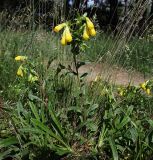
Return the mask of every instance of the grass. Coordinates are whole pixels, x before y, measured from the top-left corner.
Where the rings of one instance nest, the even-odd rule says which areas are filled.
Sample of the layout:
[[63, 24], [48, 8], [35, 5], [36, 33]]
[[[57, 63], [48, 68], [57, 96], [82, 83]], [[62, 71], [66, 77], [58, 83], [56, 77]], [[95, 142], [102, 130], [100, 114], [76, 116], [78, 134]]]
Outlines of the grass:
[[[59, 41], [59, 37], [50, 32], [40, 31], [35, 31], [15, 32], [6, 30], [0, 33], [1, 42], [0, 53], [0, 75], [1, 79], [0, 84], [0, 96], [3, 100], [2, 110], [0, 116], [0, 130], [0, 149], [2, 150], [0, 154], [0, 159], [4, 159], [8, 157], [19, 159], [51, 159], [56, 160], [64, 158], [67, 159], [105, 159], [103, 160], [112, 159], [138, 159], [143, 160], [153, 155], [153, 145], [152, 141], [153, 133], [152, 107], [153, 99], [153, 81], [151, 80], [145, 83], [145, 88], [138, 86], [115, 86], [102, 81], [100, 78], [91, 83], [87, 83], [83, 77], [79, 84], [77, 78], [62, 65], [64, 61], [72, 62], [72, 57], [69, 45], [65, 48], [61, 47]], [[92, 62], [103, 61], [109, 61], [128, 68], [132, 68], [144, 73], [152, 75], [153, 71], [152, 69], [153, 65], [151, 60], [153, 47], [151, 39], [147, 38], [139, 39], [135, 37], [121, 49], [117, 55], [114, 55], [112, 48], [116, 41], [114, 38], [103, 33], [99, 33], [98, 36], [87, 43], [87, 47], [84, 52], [78, 56], [79, 60]], [[39, 77], [39, 80], [31, 83], [26, 76], [23, 78], [16, 76], [17, 69], [21, 64], [26, 68], [27, 74], [34, 73]], [[17, 62], [13, 59], [18, 55], [25, 55], [29, 58], [25, 63]], [[58, 64], [54, 68], [50, 63], [55, 59], [62, 63]], [[152, 94], [147, 94], [146, 89], [150, 89]], [[116, 61], [111, 60], [114, 56]]]

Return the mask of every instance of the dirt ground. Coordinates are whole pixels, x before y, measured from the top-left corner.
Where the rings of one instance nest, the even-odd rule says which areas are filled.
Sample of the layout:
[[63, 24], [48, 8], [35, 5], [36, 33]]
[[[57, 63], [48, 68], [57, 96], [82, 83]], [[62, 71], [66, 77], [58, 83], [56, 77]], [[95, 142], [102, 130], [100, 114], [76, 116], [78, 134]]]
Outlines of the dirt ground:
[[108, 82], [118, 85], [129, 85], [127, 84], [131, 83], [131, 85], [135, 85], [136, 86], [145, 81], [149, 79], [150, 78], [144, 77], [145, 76], [141, 73], [133, 70], [127, 70], [121, 67], [111, 65], [111, 66], [107, 64], [101, 63], [103, 64], [89, 63], [91, 64], [87, 64], [79, 68], [79, 74], [82, 74], [86, 72], [88, 73], [87, 80], [88, 82], [95, 80], [96, 76], [100, 76], [102, 80], [106, 81], [110, 81]]
[[[107, 63], [86, 63], [86, 64], [80, 67], [79, 70], [79, 74], [81, 75], [84, 73], [88, 73], [87, 77], [86, 78], [87, 82], [89, 82], [94, 81], [97, 76], [99, 76], [103, 81], [107, 81], [113, 84], [119, 85], [123, 85], [125, 86], [131, 83], [131, 85], [137, 86], [145, 81], [149, 79], [149, 77], [145, 77], [142, 73], [132, 70], [128, 70], [120, 66], [105, 64]], [[71, 67], [74, 71], [74, 65], [69, 62], [60, 62], [62, 64], [63, 64], [66, 66], [69, 64], [71, 64]], [[53, 67], [57, 67], [57, 65], [59, 62], [56, 61], [52, 61], [54, 62], [50, 65]]]

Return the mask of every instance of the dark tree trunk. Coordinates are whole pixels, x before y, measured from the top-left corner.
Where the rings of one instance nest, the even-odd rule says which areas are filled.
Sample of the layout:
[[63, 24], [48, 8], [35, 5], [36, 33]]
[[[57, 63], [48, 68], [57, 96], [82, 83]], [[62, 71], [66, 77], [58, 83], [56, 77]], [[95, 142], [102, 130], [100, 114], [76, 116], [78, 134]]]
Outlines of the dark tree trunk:
[[66, 0], [66, 9], [65, 16], [66, 14], [66, 19], [70, 19], [74, 18], [77, 14], [78, 11], [79, 13], [79, 8], [81, 1], [82, 0], [75, 0], [73, 5], [71, 6], [68, 4], [69, 0]]
[[150, 19], [153, 20], [153, 0], [152, 1], [151, 11], [150, 15], [151, 15]]
[[109, 19], [110, 21], [110, 25], [113, 30], [116, 28], [118, 21], [119, 18], [118, 17], [117, 11], [118, 5], [118, 0], [110, 0], [110, 15]]

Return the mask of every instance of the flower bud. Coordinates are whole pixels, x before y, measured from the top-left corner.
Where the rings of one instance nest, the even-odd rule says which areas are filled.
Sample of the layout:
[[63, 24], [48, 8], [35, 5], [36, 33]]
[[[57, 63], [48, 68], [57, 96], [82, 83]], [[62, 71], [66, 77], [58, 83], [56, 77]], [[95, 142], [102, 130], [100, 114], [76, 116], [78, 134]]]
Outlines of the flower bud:
[[85, 26], [83, 34], [83, 38], [84, 40], [88, 40], [89, 38], [89, 34], [86, 26]]
[[67, 42], [71, 42], [72, 40], [72, 36], [68, 27], [66, 27], [65, 32], [65, 37]]
[[65, 46], [66, 44], [67, 46], [66, 35], [66, 31], [64, 30], [61, 40], [61, 44]]
[[66, 26], [66, 23], [63, 23], [58, 25], [54, 28], [55, 33], [56, 32], [58, 32], [62, 29], [64, 29], [62, 28]]
[[20, 66], [17, 71], [17, 75], [23, 77], [23, 70], [22, 66]]
[[151, 92], [149, 88], [147, 90], [146, 88], [146, 92], [149, 96], [151, 93]]
[[94, 25], [88, 17], [86, 17], [86, 22], [88, 29], [93, 29], [94, 27]]
[[95, 28], [91, 28], [93, 29], [89, 29], [89, 33], [91, 36], [95, 36], [96, 34]]
[[140, 85], [143, 90], [146, 90], [146, 83], [145, 82], [141, 84]]

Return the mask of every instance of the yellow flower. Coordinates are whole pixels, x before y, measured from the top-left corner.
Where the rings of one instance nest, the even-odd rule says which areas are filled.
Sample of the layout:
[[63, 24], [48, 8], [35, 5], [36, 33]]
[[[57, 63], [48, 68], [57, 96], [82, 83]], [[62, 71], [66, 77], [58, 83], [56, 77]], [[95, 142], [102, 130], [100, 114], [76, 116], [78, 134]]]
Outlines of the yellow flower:
[[147, 90], [146, 88], [146, 92], [149, 96], [151, 93], [151, 92], [149, 88]]
[[88, 40], [89, 39], [89, 35], [87, 27], [85, 25], [83, 33], [83, 38], [84, 40]]
[[146, 90], [146, 83], [145, 82], [141, 84], [140, 83], [140, 87], [144, 90]]
[[66, 33], [65, 32], [67, 31], [64, 30], [61, 40], [61, 44], [63, 45], [67, 45], [66, 37]]
[[117, 88], [118, 92], [120, 96], [124, 96], [125, 94], [125, 90], [122, 88]]
[[25, 56], [16, 56], [15, 59], [17, 61], [22, 61], [27, 60], [27, 57]]
[[91, 28], [93, 29], [89, 29], [89, 33], [91, 36], [95, 36], [96, 34], [95, 28]]
[[58, 32], [63, 29], [66, 25], [66, 23], [63, 23], [58, 25], [54, 28], [55, 33], [56, 32]]
[[18, 68], [17, 73], [17, 75], [23, 77], [23, 69], [22, 65]]
[[88, 17], [86, 17], [86, 22], [88, 29], [93, 29], [94, 27], [94, 25]]
[[68, 25], [65, 30], [65, 37], [67, 42], [71, 42], [72, 40], [72, 36], [70, 32]]
[[124, 96], [124, 91], [122, 89], [119, 93], [120, 96]]

